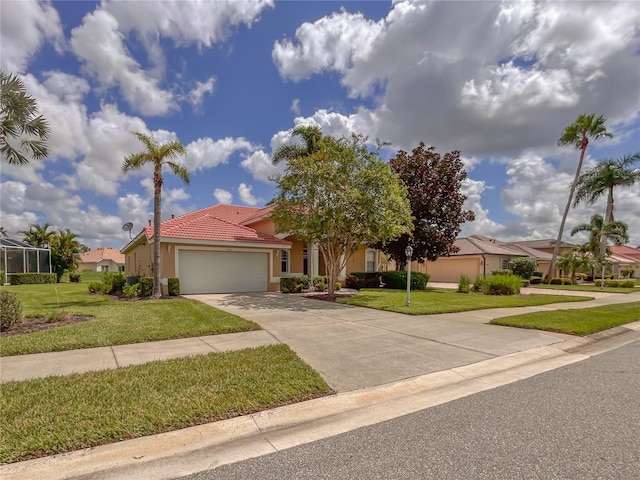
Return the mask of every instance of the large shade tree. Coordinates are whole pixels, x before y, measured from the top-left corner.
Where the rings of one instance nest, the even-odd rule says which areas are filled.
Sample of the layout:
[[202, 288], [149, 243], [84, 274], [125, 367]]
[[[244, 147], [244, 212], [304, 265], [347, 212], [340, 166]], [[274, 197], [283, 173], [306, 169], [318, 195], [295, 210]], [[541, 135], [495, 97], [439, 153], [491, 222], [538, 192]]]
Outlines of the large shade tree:
[[160, 272], [160, 236], [161, 214], [161, 194], [163, 182], [163, 166], [168, 166], [174, 175], [178, 176], [185, 184], [190, 185], [190, 177], [186, 167], [173, 161], [186, 153], [184, 146], [177, 140], [162, 144], [158, 144], [151, 136], [140, 132], [132, 132], [144, 144], [145, 150], [140, 152], [131, 154], [125, 157], [122, 167], [123, 173], [138, 170], [149, 164], [153, 167], [154, 201], [154, 223], [153, 252], [153, 292], [152, 297], [157, 298], [161, 297]]
[[45, 159], [48, 155], [47, 140], [50, 130], [48, 123], [43, 116], [39, 115], [37, 101], [29, 95], [21, 79], [15, 75], [0, 70], [0, 151], [3, 160], [12, 165], [20, 165], [29, 163], [29, 156], [37, 160]]
[[467, 221], [472, 221], [475, 217], [472, 211], [462, 209], [466, 197], [461, 192], [462, 182], [468, 177], [457, 150], [441, 155], [435, 151], [435, 147], [426, 148], [424, 143], [420, 142], [419, 146], [413, 149], [411, 153], [399, 151], [396, 157], [390, 160], [390, 165], [406, 185], [412, 212], [414, 228], [412, 234], [405, 234], [382, 245], [383, 251], [394, 260], [399, 269], [403, 269], [406, 264], [405, 249], [410, 242], [413, 248], [413, 257], [422, 263], [426, 260], [434, 261], [441, 256], [446, 256], [457, 251], [454, 242], [461, 229], [461, 224]]
[[365, 244], [386, 241], [409, 231], [411, 227], [411, 212], [406, 190], [400, 179], [380, 157], [377, 151], [369, 150], [363, 137], [354, 135], [351, 139], [321, 136], [310, 153], [286, 157], [288, 161], [284, 173], [275, 177], [278, 191], [272, 202], [274, 206], [272, 216], [277, 226], [278, 233], [288, 233], [305, 242], [317, 244], [327, 270], [329, 295], [334, 294], [337, 275], [346, 265], [351, 256]]
[[595, 140], [602, 138], [612, 138], [613, 136], [606, 128], [606, 118], [601, 115], [597, 116], [594, 114], [580, 114], [574, 122], [566, 127], [557, 144], [561, 146], [570, 145], [574, 146], [580, 150], [580, 155], [575, 174], [574, 179], [570, 188], [568, 197], [561, 221], [556, 240], [552, 257], [546, 279], [549, 279], [553, 275], [568, 213], [571, 206], [580, 175], [584, 158], [590, 139]]

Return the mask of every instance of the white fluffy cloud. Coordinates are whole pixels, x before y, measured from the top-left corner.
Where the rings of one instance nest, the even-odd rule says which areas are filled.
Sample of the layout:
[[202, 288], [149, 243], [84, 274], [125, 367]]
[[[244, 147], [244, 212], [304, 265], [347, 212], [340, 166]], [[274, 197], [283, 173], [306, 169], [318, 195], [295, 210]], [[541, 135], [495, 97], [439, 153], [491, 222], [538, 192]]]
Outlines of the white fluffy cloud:
[[58, 51], [62, 51], [64, 44], [64, 36], [59, 16], [57, 10], [52, 6], [50, 1], [26, 0], [18, 1], [6, 1], [0, 2], [0, 43], [1, 47], [0, 56], [0, 65], [4, 70], [16, 73], [25, 71], [32, 55], [37, 52], [45, 41], [51, 42]]
[[233, 196], [233, 194], [227, 190], [219, 188], [216, 188], [213, 193], [213, 194], [216, 199], [218, 203], [225, 204], [232, 204]]
[[253, 187], [244, 183], [240, 183], [238, 187], [238, 194], [242, 202], [248, 205], [252, 206], [256, 206], [261, 200], [255, 197], [252, 193]]
[[200, 108], [204, 99], [205, 95], [209, 94], [210, 95], [213, 93], [215, 84], [215, 77], [212, 76], [205, 82], [196, 81], [196, 86], [188, 93], [187, 97], [189, 102], [196, 111]]
[[139, 113], [150, 116], [167, 114], [178, 108], [172, 93], [161, 88], [158, 80], [147, 74], [129, 53], [125, 45], [123, 36], [118, 29], [119, 25], [117, 20], [107, 11], [99, 8], [93, 12], [86, 15], [81, 26], [73, 29], [71, 36], [71, 47], [73, 51], [84, 63], [86, 72], [95, 77], [103, 88], [118, 87], [129, 106]]
[[208, 137], [201, 138], [188, 144], [186, 147], [187, 152], [184, 163], [190, 171], [197, 171], [206, 168], [211, 168], [228, 162], [230, 157], [236, 152], [249, 151], [255, 148], [249, 141], [243, 138], [234, 138], [228, 137], [223, 139], [215, 140]]

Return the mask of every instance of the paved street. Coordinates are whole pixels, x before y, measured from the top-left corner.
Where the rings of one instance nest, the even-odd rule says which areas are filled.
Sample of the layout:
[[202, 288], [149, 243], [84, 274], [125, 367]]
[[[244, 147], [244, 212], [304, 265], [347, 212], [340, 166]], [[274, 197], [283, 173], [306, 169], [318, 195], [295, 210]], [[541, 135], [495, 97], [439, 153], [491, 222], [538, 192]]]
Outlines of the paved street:
[[640, 340], [628, 345], [575, 364], [409, 415], [316, 442], [183, 478], [188, 480], [241, 479], [369, 479], [373, 478], [396, 479], [426, 478], [445, 479], [639, 479], [640, 473]]

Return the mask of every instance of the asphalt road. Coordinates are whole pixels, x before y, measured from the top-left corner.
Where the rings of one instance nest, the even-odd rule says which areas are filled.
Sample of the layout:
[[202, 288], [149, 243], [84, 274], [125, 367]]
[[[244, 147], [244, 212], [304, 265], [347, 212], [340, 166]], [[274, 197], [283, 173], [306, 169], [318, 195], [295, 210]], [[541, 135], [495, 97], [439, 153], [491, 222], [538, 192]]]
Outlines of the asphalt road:
[[235, 479], [407, 479], [426, 478], [439, 479], [640, 479], [640, 340], [624, 347], [557, 370], [396, 419], [313, 443], [186, 477], [190, 480]]

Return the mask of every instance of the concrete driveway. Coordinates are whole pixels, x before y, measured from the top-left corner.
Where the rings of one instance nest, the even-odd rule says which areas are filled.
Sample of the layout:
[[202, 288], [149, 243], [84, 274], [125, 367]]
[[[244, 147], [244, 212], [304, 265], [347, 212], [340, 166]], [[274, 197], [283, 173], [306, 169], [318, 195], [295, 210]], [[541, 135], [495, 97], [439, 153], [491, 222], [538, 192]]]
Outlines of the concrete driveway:
[[[203, 294], [186, 296], [258, 323], [279, 341], [288, 345], [306, 362], [319, 372], [336, 391], [341, 392], [374, 386], [424, 374], [448, 369], [528, 349], [558, 343], [570, 336], [490, 325], [485, 323], [495, 317], [515, 313], [514, 309], [489, 310], [442, 315], [412, 316], [309, 299], [301, 295], [286, 295], [278, 293], [253, 293], [249, 294]], [[528, 311], [519, 309], [517, 313]]]

